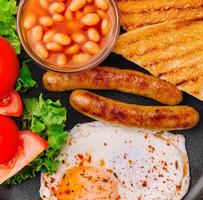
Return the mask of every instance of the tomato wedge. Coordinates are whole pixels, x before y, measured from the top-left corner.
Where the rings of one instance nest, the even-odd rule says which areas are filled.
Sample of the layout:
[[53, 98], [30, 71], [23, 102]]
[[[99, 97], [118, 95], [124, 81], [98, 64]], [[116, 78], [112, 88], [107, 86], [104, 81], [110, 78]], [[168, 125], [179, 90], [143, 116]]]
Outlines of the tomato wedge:
[[0, 99], [0, 115], [4, 115], [11, 116], [19, 117], [22, 116], [23, 112], [23, 106], [22, 101], [20, 95], [15, 91], [13, 91], [1, 98]]
[[24, 167], [26, 166], [40, 154], [49, 147], [47, 142], [37, 134], [31, 131], [22, 131], [20, 132], [20, 136], [22, 143], [22, 144], [19, 148], [18, 152], [14, 158], [6, 165], [0, 165], [0, 184], [1, 184], [8, 179], [14, 175], [18, 172]]

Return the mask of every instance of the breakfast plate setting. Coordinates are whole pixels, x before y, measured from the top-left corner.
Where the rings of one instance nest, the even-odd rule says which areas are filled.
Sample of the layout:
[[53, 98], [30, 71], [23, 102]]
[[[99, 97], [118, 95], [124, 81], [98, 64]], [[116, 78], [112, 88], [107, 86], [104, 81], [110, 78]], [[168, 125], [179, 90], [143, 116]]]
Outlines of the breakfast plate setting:
[[203, 190], [203, 52], [203, 0], [197, 0], [137, 0], [6, 0], [0, 0], [0, 185], [0, 200], [149, 200], [197, 200], [201, 198]]

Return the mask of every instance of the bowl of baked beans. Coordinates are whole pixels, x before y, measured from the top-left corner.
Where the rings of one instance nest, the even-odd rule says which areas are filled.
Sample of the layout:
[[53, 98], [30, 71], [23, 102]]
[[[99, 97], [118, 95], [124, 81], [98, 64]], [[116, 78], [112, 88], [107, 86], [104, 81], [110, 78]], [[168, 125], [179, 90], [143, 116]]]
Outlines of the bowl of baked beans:
[[120, 31], [119, 13], [116, 4], [114, 0], [21, 0], [19, 6], [17, 17], [17, 24], [18, 34], [23, 47], [27, 54], [37, 63], [42, 67], [48, 70], [63, 72], [77, 72], [89, 69], [99, 65], [111, 52], [113, 48]]

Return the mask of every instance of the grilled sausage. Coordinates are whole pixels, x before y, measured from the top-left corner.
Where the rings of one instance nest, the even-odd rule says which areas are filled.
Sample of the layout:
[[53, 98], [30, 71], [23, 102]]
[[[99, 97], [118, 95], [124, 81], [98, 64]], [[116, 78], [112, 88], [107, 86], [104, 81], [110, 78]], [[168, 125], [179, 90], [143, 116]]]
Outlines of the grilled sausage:
[[52, 72], [48, 72], [44, 74], [43, 79], [43, 83], [46, 89], [50, 91], [67, 91], [75, 89], [88, 89], [111, 90], [117, 90], [123, 92], [140, 95], [143, 96], [148, 97], [164, 104], [173, 105], [179, 104], [182, 100], [182, 92], [174, 86], [167, 82], [146, 74], [137, 71], [131, 70], [124, 70], [116, 68], [110, 67], [98, 67], [89, 71], [75, 74], [61, 74]]
[[95, 94], [88, 91], [82, 90], [75, 90], [70, 97], [70, 102], [73, 108], [79, 112], [85, 115], [94, 119], [103, 121], [111, 123], [147, 129], [164, 130], [175, 130], [188, 129], [194, 127], [198, 123], [199, 119], [199, 115], [197, 111], [191, 107], [187, 106], [145, 106], [125, 103], [103, 97]]

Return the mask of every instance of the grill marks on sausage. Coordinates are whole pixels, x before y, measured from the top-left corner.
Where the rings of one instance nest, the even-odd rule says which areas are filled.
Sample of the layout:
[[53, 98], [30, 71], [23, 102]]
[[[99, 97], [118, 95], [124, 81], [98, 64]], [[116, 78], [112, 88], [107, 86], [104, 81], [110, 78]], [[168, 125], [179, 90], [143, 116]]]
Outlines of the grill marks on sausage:
[[[203, 33], [203, 29], [201, 28], [203, 25], [203, 17], [184, 21], [176, 21], [168, 23], [165, 23], [145, 28], [140, 29], [121, 35], [118, 41], [114, 51], [122, 55], [126, 58], [138, 64], [149, 71], [152, 74], [170, 82], [175, 85], [180, 89], [189, 93], [203, 100], [203, 92], [201, 92], [202, 88], [200, 82], [203, 82], [203, 39], [202, 41]], [[187, 81], [191, 83], [192, 80], [193, 86], [192, 88], [187, 85]]]
[[[92, 82], [95, 84], [100, 85], [104, 85], [107, 89], [112, 87], [111, 85], [110, 87], [110, 82], [114, 82], [115, 84], [115, 89], [122, 87], [124, 86], [122, 85], [127, 85], [129, 82], [133, 84], [136, 84], [137, 87], [141, 89], [145, 89], [149, 86], [149, 82], [147, 80], [145, 76], [144, 78], [142, 73], [142, 75], [138, 73], [130, 72], [130, 70], [126, 71], [126, 73], [123, 73], [122, 74], [122, 69], [120, 72], [120, 69], [104, 67], [98, 67], [92, 70], [95, 72], [92, 78]], [[124, 72], [124, 69], [123, 71]]]
[[191, 1], [193, 0], [179, 1], [167, 1], [163, 0], [159, 1], [155, 0], [149, 1], [138, 1], [130, 0], [125, 1], [121, 0], [118, 0], [118, 6], [120, 10], [121, 16], [121, 25], [128, 30], [132, 30], [138, 28], [148, 25], [151, 25], [171, 20], [178, 19], [190, 19], [203, 16], [203, 2], [202, 0], [198, 1], [199, 0]]

